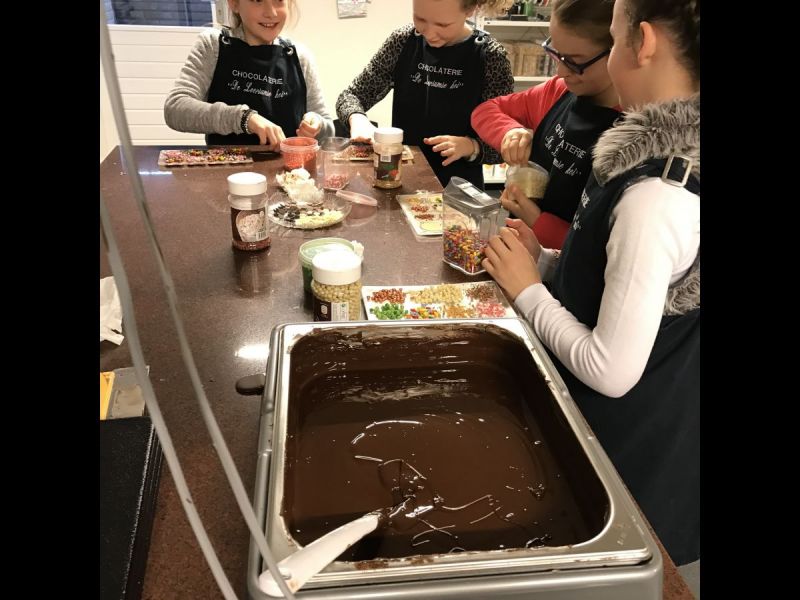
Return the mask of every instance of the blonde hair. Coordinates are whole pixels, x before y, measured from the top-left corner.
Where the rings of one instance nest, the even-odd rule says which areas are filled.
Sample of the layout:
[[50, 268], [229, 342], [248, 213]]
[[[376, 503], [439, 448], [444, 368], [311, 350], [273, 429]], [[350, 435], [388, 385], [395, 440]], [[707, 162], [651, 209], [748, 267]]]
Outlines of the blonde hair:
[[[221, 24], [232, 29], [241, 27], [242, 23], [241, 18], [238, 13], [234, 13], [226, 1], [225, 6], [227, 14], [226, 21]], [[292, 27], [296, 25], [299, 19], [299, 10], [296, 4], [296, 0], [286, 0], [289, 5], [288, 10], [288, 17], [286, 25]]]
[[513, 3], [513, 0], [461, 0], [462, 10], [468, 12], [476, 8], [483, 14], [490, 16], [498, 15], [507, 11]]

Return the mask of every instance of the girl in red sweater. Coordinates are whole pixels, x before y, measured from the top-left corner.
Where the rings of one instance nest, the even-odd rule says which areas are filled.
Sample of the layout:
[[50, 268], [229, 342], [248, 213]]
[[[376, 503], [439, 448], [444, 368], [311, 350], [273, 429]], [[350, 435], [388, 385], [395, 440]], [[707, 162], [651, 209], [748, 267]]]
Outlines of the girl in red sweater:
[[472, 113], [471, 122], [473, 128], [486, 143], [499, 150], [506, 163], [513, 165], [534, 161], [549, 171], [550, 179], [543, 198], [537, 204], [530, 200], [515, 186], [510, 186], [501, 197], [502, 205], [531, 227], [544, 247], [561, 248], [591, 169], [591, 152], [598, 138], [618, 117], [618, 97], [607, 72], [607, 59], [612, 43], [609, 31], [614, 3], [603, 0], [556, 0], [550, 20], [550, 36], [542, 46], [557, 62], [557, 74], [547, 82], [524, 91], [491, 99], [479, 105]]

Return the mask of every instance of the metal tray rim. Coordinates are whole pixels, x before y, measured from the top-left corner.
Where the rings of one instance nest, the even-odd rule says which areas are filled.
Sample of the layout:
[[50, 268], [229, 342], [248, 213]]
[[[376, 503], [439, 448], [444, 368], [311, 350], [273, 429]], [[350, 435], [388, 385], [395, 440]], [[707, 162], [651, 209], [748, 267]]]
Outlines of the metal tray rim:
[[[304, 590], [322, 587], [486, 574], [529, 572], [562, 569], [561, 573], [591, 567], [630, 566], [647, 562], [659, 554], [655, 542], [640, 517], [638, 511], [610, 461], [590, 431], [542, 345], [527, 323], [518, 317], [493, 319], [448, 319], [406, 323], [373, 321], [310, 323], [288, 323], [276, 326], [271, 335], [267, 379], [263, 401], [255, 500], [259, 521], [265, 528], [269, 544], [278, 562], [293, 550], [282, 518], [272, 518], [268, 525], [267, 516], [279, 515], [282, 490], [283, 464], [273, 464], [273, 458], [283, 456], [287, 403], [282, 396], [288, 392], [281, 382], [288, 377], [289, 361], [284, 359], [296, 341], [314, 330], [330, 328], [408, 328], [465, 324], [495, 325], [519, 337], [525, 343], [546, 379], [564, 415], [596, 472], [609, 497], [610, 509], [606, 526], [594, 538], [573, 546], [475, 552], [446, 555], [429, 555], [433, 562], [424, 561], [412, 565], [409, 558], [387, 560], [387, 568], [357, 569], [353, 563], [336, 562], [308, 582]], [[251, 541], [248, 577], [250, 588], [256, 590], [260, 564], [258, 552]]]

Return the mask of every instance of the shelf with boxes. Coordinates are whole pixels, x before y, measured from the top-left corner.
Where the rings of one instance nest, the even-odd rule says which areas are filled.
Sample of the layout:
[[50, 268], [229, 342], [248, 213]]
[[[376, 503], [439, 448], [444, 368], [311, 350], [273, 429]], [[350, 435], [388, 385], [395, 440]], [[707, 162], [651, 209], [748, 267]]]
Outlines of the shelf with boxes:
[[515, 88], [524, 88], [545, 81], [555, 74], [556, 68], [555, 61], [544, 51], [541, 44], [548, 35], [549, 21], [529, 21], [494, 19], [486, 19], [482, 27], [500, 42], [505, 48], [511, 65], [515, 83]]

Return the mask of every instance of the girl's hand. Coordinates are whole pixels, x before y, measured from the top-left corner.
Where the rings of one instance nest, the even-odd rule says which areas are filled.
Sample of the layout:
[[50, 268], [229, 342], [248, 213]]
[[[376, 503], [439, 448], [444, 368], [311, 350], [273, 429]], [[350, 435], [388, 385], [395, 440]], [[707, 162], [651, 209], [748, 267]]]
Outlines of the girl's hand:
[[310, 111], [304, 115], [299, 127], [296, 131], [298, 136], [305, 137], [316, 138], [322, 129], [323, 121], [322, 117], [318, 114]]
[[282, 128], [278, 125], [270, 121], [257, 113], [253, 113], [249, 118], [248, 123], [248, 128], [250, 132], [258, 135], [260, 144], [268, 145], [273, 150], [279, 150], [280, 144], [285, 138]]
[[515, 234], [537, 264], [541, 251], [541, 246], [537, 238], [531, 228], [526, 225], [521, 219], [516, 219], [506, 218], [506, 224]]
[[531, 132], [523, 128], [515, 128], [508, 131], [504, 136], [501, 143], [500, 152], [504, 161], [510, 165], [527, 165], [531, 152], [532, 138], [533, 136]]
[[474, 148], [471, 138], [465, 137], [446, 135], [440, 135], [423, 139], [424, 143], [433, 146], [432, 151], [439, 153], [444, 159], [441, 165], [446, 166], [461, 158], [469, 157], [473, 154]]
[[349, 117], [350, 133], [350, 139], [354, 142], [366, 142], [371, 143], [374, 136], [375, 127], [365, 115], [360, 113], [354, 113]]
[[485, 250], [486, 257], [481, 264], [506, 292], [512, 301], [525, 289], [531, 285], [542, 282], [536, 263], [531, 255], [518, 238], [514, 231], [508, 228], [502, 228], [499, 236], [493, 236]]
[[527, 197], [516, 184], [510, 184], [503, 192], [500, 198], [501, 203], [504, 208], [518, 217], [529, 227], [532, 227], [541, 214], [541, 210], [535, 202]]

